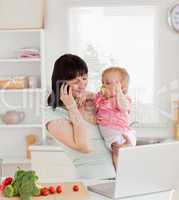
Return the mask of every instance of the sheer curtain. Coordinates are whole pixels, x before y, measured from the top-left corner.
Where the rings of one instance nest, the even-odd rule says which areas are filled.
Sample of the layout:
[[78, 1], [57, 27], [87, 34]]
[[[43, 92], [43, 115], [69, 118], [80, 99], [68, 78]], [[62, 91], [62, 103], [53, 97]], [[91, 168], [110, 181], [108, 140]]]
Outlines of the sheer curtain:
[[156, 64], [156, 14], [157, 6], [153, 5], [128, 5], [117, 3], [113, 6], [113, 2], [103, 5], [102, 1], [98, 4], [94, 1], [79, 1], [69, 0], [64, 5], [64, 25], [59, 27], [64, 36], [63, 37], [63, 41], [60, 47], [62, 52], [69, 52], [80, 55], [88, 63], [89, 69], [89, 80], [88, 89], [95, 92], [99, 90], [101, 82], [101, 72], [107, 67], [117, 65], [126, 68], [130, 75], [130, 87], [129, 94], [132, 98], [133, 106], [132, 104], [131, 121], [138, 121], [141, 126], [154, 127], [162, 126], [167, 123], [161, 117], [161, 113], [155, 105], [155, 99], [156, 97], [154, 93], [156, 82], [155, 78]]
[[[127, 7], [109, 8], [104, 7], [80, 8], [70, 8], [70, 30], [69, 35], [70, 39], [69, 46], [71, 51], [79, 54], [85, 58], [89, 65], [94, 82], [97, 79], [93, 76], [100, 71], [100, 72], [106, 67], [112, 65], [117, 65], [125, 67], [129, 71], [131, 78], [131, 88], [136, 88], [145, 89], [144, 91], [153, 87], [154, 55], [154, 11], [150, 8]], [[147, 95], [143, 95], [142, 102], [152, 102], [152, 94]], [[90, 89], [94, 90], [97, 88], [93, 84]]]
[[77, 54], [84, 58], [89, 67], [89, 82], [88, 89], [95, 92], [99, 90], [101, 82], [101, 72], [107, 67], [117, 65], [125, 68], [128, 70], [130, 77], [130, 87], [129, 94], [132, 98], [133, 103], [131, 115], [131, 121], [138, 121], [140, 125], [147, 126], [161, 126], [161, 121], [158, 110], [154, 105], [154, 88], [155, 48], [155, 18], [156, 10], [155, 6], [114, 6], [116, 7], [108, 6], [81, 6], [78, 3], [78, 6], [70, 6], [68, 9], [68, 48], [70, 52]]

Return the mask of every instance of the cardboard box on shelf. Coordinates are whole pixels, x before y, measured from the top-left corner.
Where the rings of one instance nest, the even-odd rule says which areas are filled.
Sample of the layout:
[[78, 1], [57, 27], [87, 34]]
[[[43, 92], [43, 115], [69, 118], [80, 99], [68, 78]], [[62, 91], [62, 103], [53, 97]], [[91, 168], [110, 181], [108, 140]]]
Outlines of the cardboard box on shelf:
[[28, 84], [28, 78], [25, 76], [20, 77], [19, 75], [19, 77], [7, 78], [9, 77], [5, 78], [0, 78], [0, 89], [24, 89], [29, 87]]

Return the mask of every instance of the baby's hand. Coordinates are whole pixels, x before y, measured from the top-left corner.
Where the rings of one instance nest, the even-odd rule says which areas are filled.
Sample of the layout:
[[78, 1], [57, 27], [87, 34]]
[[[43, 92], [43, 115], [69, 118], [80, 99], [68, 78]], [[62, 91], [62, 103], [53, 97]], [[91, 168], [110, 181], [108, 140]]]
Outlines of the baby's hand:
[[125, 110], [125, 111], [129, 110], [129, 106], [130, 106], [129, 100], [128, 100], [126, 95], [124, 94], [122, 90], [121, 85], [120, 83], [119, 83], [115, 85], [116, 97], [117, 104], [119, 109]]
[[107, 97], [107, 98], [111, 96], [109, 89], [108, 89], [103, 86], [102, 85], [100, 92], [102, 95], [102, 96]]
[[120, 82], [116, 83], [114, 83], [114, 85], [116, 96], [122, 96], [123, 94], [122, 87]]

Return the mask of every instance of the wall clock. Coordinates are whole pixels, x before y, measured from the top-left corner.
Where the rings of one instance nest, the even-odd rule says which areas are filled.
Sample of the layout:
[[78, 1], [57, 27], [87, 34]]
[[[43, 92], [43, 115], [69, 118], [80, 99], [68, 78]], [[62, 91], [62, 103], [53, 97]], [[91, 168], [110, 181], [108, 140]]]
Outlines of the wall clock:
[[169, 10], [168, 13], [168, 20], [169, 24], [172, 28], [174, 30], [178, 33], [179, 33], [179, 3], [174, 4]]

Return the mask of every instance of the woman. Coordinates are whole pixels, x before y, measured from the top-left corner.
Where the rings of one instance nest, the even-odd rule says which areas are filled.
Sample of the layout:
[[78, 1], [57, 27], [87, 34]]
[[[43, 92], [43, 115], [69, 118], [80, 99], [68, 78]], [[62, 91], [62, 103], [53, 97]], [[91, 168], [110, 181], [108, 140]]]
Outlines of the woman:
[[[95, 117], [93, 109], [92, 93], [86, 92], [86, 88], [88, 81], [88, 69], [86, 63], [78, 56], [70, 54], [65, 54], [56, 60], [53, 71], [52, 78], [52, 92], [48, 99], [48, 103], [49, 107], [46, 114], [46, 127], [50, 135], [58, 141], [61, 146], [63, 146], [72, 159], [73, 162], [76, 167], [81, 178], [110, 178], [115, 176], [115, 172], [112, 163], [110, 152], [106, 148], [100, 135], [99, 130], [95, 122]], [[113, 149], [118, 149], [122, 146], [114, 146]]]

